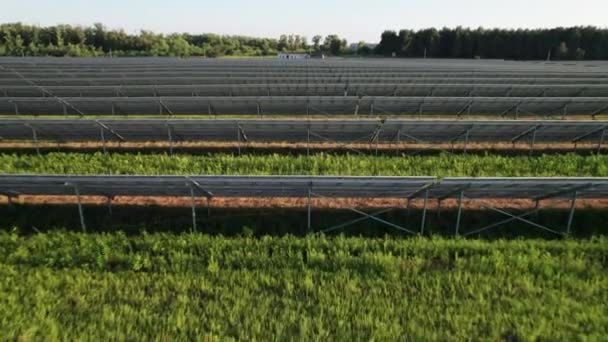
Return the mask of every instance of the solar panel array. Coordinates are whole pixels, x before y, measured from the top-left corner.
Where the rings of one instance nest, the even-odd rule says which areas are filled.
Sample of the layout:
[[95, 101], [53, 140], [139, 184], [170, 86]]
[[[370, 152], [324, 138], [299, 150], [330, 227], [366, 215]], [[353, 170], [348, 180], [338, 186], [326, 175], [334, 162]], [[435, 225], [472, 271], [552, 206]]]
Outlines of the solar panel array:
[[142, 120], [130, 119], [108, 119], [104, 120], [70, 119], [5, 119], [0, 124], [0, 141], [32, 141], [35, 132], [37, 140], [56, 142], [113, 141], [129, 142], [166, 141], [241, 142], [286, 142], [297, 143], [310, 142], [314, 143], [330, 141], [347, 143], [351, 142], [408, 143], [447, 143], [466, 140], [470, 142], [507, 142], [528, 141], [533, 134], [536, 142], [560, 142], [564, 143], [593, 142], [602, 141], [608, 130], [608, 124], [602, 124], [597, 121], [565, 121], [561, 120], [545, 121], [506, 120], [502, 121], [408, 120], [389, 119], [385, 120], [293, 120], [274, 119], [268, 120], [236, 120], [220, 119], [216, 120], [174, 119], [167, 120], [151, 119]]
[[531, 63], [499, 61], [474, 61], [362, 59], [289, 61], [268, 59], [262, 60], [152, 59], [92, 59], [0, 58], [0, 114], [43, 115], [75, 114], [86, 115], [104, 114], [111, 115], [143, 114], [148, 115], [210, 114], [217, 115], [311, 114], [334, 115], [342, 114], [369, 115], [473, 114], [486, 115], [526, 114], [533, 115], [595, 115], [608, 113], [608, 64], [601, 62], [569, 63]]
[[588, 98], [584, 97], [564, 98], [560, 97], [546, 98], [526, 98], [504, 97], [500, 98], [474, 97], [363, 97], [348, 96], [344, 97], [321, 96], [309, 97], [303, 96], [269, 97], [152, 97], [128, 98], [124, 97], [74, 98], [0, 98], [0, 114], [31, 115], [144, 115], [157, 114], [162, 115], [197, 114], [220, 115], [286, 115], [340, 115], [344, 114], [357, 115], [439, 115], [443, 114], [466, 115], [496, 115], [521, 114], [551, 116], [580, 115], [596, 116], [608, 110], [608, 97]]
[[24, 195], [73, 195], [76, 186], [80, 195], [103, 196], [109, 197], [120, 196], [190, 196], [190, 189], [194, 189], [198, 197], [246, 197], [255, 198], [282, 197], [305, 198], [311, 192], [318, 196], [333, 198], [420, 198], [427, 189], [429, 198], [437, 199], [458, 198], [462, 190], [469, 199], [498, 198], [538, 199], [551, 198], [570, 198], [575, 190], [579, 198], [608, 198], [608, 178], [454, 178], [436, 179], [432, 177], [322, 177], [286, 176], [193, 176], [189, 177], [175, 176], [79, 176], [57, 175], [0, 175], [0, 193], [13, 196]]
[[[514, 116], [534, 115], [555, 116], [608, 114], [608, 62], [536, 62], [378, 59], [280, 60], [266, 59], [246, 60], [169, 59], [157, 58], [109, 59], [1, 58], [0, 63], [0, 115], [210, 115], [328, 115], [417, 116], [434, 114]], [[399, 142], [447, 143], [465, 139], [469, 142], [516, 142], [533, 136], [536, 142], [575, 142], [604, 140], [607, 126], [603, 121], [538, 121], [354, 120], [228, 120], [126, 119], [34, 120], [5, 118], [0, 123], [0, 139], [7, 140], [88, 141], [101, 139], [111, 141], [174, 141]], [[417, 198], [424, 194], [436, 199], [461, 198], [465, 192], [467, 198], [571, 198], [573, 191], [579, 198], [608, 198], [608, 178], [464, 178], [404, 177], [336, 177], [278, 176], [260, 177], [238, 176], [138, 176], [0, 175], [0, 195], [72, 195], [77, 188], [80, 195], [119, 196], [189, 196], [193, 190], [200, 197], [306, 197], [312, 194], [333, 198]]]

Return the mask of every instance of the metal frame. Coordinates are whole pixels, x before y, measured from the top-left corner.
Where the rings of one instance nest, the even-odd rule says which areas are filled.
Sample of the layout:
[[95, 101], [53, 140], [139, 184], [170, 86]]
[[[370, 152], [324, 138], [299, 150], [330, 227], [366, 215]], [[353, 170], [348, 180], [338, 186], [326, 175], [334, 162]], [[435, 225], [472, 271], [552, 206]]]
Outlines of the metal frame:
[[[458, 200], [456, 221], [452, 222], [455, 235], [470, 236], [517, 221], [560, 236], [571, 234], [574, 225], [576, 202], [584, 198], [608, 198], [608, 178], [449, 178], [438, 180], [432, 177], [354, 177], [252, 176], [59, 176], [34, 175], [0, 175], [0, 193], [7, 196], [32, 195], [76, 195], [82, 232], [87, 232], [81, 196], [102, 196], [108, 199], [108, 209], [111, 216], [111, 201], [114, 196], [164, 196], [191, 197], [192, 232], [198, 232], [196, 198], [200, 196], [207, 198], [208, 217], [210, 213], [210, 201], [215, 197], [285, 197], [306, 199], [307, 221], [307, 232], [332, 232], [366, 220], [373, 220], [400, 231], [415, 235], [425, 233], [429, 200], [436, 199], [438, 216], [441, 211], [441, 203], [449, 198]], [[401, 198], [408, 201], [405, 208], [381, 208], [367, 212], [358, 208], [345, 206], [344, 209], [355, 213], [361, 217], [330, 227], [315, 227], [312, 221], [313, 198], [329, 200], [344, 198]], [[464, 201], [469, 200], [496, 199], [527, 199], [535, 201], [538, 206], [518, 215], [490, 205], [482, 205], [485, 210], [500, 214], [506, 218], [479, 228], [463, 227], [461, 223], [465, 214]], [[542, 210], [540, 202], [569, 201], [568, 217], [563, 229], [557, 229], [534, 222], [529, 217]], [[422, 200], [423, 204], [419, 226], [416, 230], [407, 218], [405, 222], [390, 222], [378, 216], [397, 209], [406, 209], [408, 213], [412, 200]]]
[[[32, 140], [39, 153], [39, 141], [68, 142], [100, 141], [105, 151], [107, 142], [111, 140], [120, 142], [169, 141], [169, 153], [173, 152], [174, 142], [180, 141], [235, 142], [239, 153], [252, 142], [273, 142], [306, 143], [306, 151], [309, 156], [313, 140], [336, 144], [329, 152], [344, 149], [363, 155], [363, 150], [347, 145], [364, 142], [370, 143], [370, 151], [378, 152], [380, 144], [399, 145], [395, 148], [399, 156], [401, 143], [407, 140], [430, 146], [462, 140], [464, 144], [461, 152], [467, 154], [470, 142], [508, 142], [514, 145], [528, 137], [532, 154], [538, 142], [552, 142], [571, 143], [576, 150], [581, 142], [597, 143], [597, 153], [601, 152], [608, 129], [608, 125], [601, 125], [596, 121], [482, 121], [414, 120], [259, 120], [169, 120], [148, 119], [140, 120], [116, 119], [112, 120], [8, 119], [0, 123], [0, 138], [9, 141]], [[448, 153], [456, 152], [453, 147], [451, 151], [441, 149]], [[414, 155], [424, 149], [410, 152]]]

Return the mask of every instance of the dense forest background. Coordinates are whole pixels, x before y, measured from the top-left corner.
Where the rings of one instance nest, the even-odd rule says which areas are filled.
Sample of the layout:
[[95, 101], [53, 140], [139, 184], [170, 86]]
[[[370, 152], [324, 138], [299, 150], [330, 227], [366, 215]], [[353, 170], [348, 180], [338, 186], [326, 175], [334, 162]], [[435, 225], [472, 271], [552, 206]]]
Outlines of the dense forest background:
[[128, 34], [122, 30], [109, 30], [99, 23], [89, 27], [63, 25], [44, 27], [13, 23], [0, 25], [0, 56], [178, 56], [182, 57], [195, 56], [215, 57], [230, 56], [270, 56], [282, 51], [343, 56], [347, 55], [446, 58], [490, 58], [532, 60], [587, 60], [608, 59], [608, 30], [594, 27], [580, 27], [526, 30], [450, 28], [437, 29], [386, 31], [381, 35], [379, 44], [373, 45], [362, 42], [350, 45], [337, 35], [314, 36], [309, 43], [308, 38], [298, 35], [282, 35], [279, 39], [257, 38], [242, 36], [224, 36], [212, 34], [174, 34], [166, 35], [145, 31], [135, 34]]

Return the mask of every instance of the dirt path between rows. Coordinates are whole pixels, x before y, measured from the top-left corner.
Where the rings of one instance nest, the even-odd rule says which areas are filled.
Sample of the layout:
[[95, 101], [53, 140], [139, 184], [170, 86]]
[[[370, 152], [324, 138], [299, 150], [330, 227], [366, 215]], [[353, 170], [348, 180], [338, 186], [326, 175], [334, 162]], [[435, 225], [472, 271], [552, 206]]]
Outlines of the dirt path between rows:
[[[210, 208], [239, 209], [267, 209], [271, 208], [302, 209], [307, 207], [307, 198], [214, 198], [209, 201]], [[408, 200], [392, 198], [381, 199], [375, 198], [368, 199], [364, 198], [355, 198], [327, 199], [313, 198], [311, 204], [316, 209], [345, 209], [349, 208], [368, 209], [395, 208], [406, 208]], [[143, 206], [166, 207], [190, 207], [192, 202], [190, 197], [153, 197], [119, 196], [112, 199], [112, 206]], [[463, 200], [463, 208], [467, 210], [482, 210], [489, 206], [494, 208], [527, 210], [535, 208], [536, 203], [529, 199], [498, 199], [468, 200]], [[12, 199], [11, 203], [26, 205], [77, 205], [77, 196], [40, 196], [22, 195]], [[576, 208], [590, 208], [603, 209], [608, 208], [608, 199], [579, 199], [576, 203]], [[104, 206], [108, 204], [108, 198], [99, 196], [81, 196], [81, 203], [85, 205], [93, 205]], [[569, 209], [571, 204], [568, 199], [556, 201], [547, 200], [540, 203], [540, 207], [549, 207], [557, 209]], [[442, 201], [441, 208], [453, 209], [458, 207], [458, 202], [455, 198]], [[410, 208], [415, 209], [423, 209], [423, 198], [410, 201]], [[195, 198], [196, 205], [200, 207], [206, 207], [208, 203], [206, 198]], [[436, 200], [430, 199], [427, 203], [427, 209], [432, 210], [437, 209], [438, 205]], [[1, 196], [0, 205], [8, 205], [8, 197]]]

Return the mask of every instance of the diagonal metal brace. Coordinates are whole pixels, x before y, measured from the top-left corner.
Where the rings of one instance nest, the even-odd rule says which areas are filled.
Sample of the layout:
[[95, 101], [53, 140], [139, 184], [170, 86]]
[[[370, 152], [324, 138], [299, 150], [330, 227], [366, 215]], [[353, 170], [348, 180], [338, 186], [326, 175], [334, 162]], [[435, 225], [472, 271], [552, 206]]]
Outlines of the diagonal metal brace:
[[511, 214], [505, 211], [495, 208], [487, 206], [482, 206], [483, 208], [500, 213], [504, 215], [515, 219], [516, 220], [530, 225], [553, 233], [557, 235], [563, 236], [565, 234], [563, 233], [555, 230], [531, 221]]
[[608, 129], [608, 125], [604, 125], [592, 131], [579, 136], [572, 140], [572, 143], [577, 143], [584, 139], [593, 135], [597, 133], [599, 133], [607, 129]]
[[598, 114], [600, 114], [605, 111], [608, 111], [608, 106], [606, 106], [602, 108], [595, 111], [591, 113], [591, 115], [594, 119]]
[[514, 143], [528, 135], [538, 130], [542, 127], [542, 124], [538, 124], [538, 125], [532, 127], [528, 129], [511, 139], [511, 143]]
[[[417, 233], [413, 231], [395, 224], [368, 214], [360, 210], [350, 207], [344, 207], [347, 209], [372, 220], [379, 222], [396, 229], [399, 230], [406, 232], [413, 235], [417, 235]], [[327, 197], [310, 192], [311, 195], [320, 198], [327, 198]]]
[[127, 140], [115, 131], [103, 123], [98, 120], [95, 120], [95, 123], [102, 128], [107, 131], [121, 141], [124, 142]]
[[[361, 222], [370, 219], [370, 217], [361, 217], [356, 219], [355, 219], [326, 229], [321, 231], [323, 232], [321, 233], [326, 233], [350, 226], [359, 222]], [[374, 216], [374, 217], [394, 210], [394, 208], [388, 208], [390, 209], [386, 209], [369, 214], [370, 216]]]
[[245, 132], [245, 131], [240, 124], [237, 124], [237, 125], [239, 132], [240, 136], [243, 140], [243, 141], [247, 142], [248, 140], [248, 138]]
[[470, 125], [467, 129], [455, 136], [454, 138], [450, 139], [450, 143], [453, 143], [458, 140], [462, 137], [465, 136], [470, 133], [470, 132], [474, 127], [474, 125]]
[[161, 105], [170, 115], [174, 115], [173, 111], [161, 100], [163, 99], [159, 99], [159, 105]]
[[204, 193], [207, 198], [209, 199], [215, 196], [214, 195], [212, 192], [211, 192], [205, 189], [201, 184], [194, 180], [189, 177], [186, 176], [185, 178], [187, 182], [186, 185], [191, 186], [197, 189], [203, 193]]

